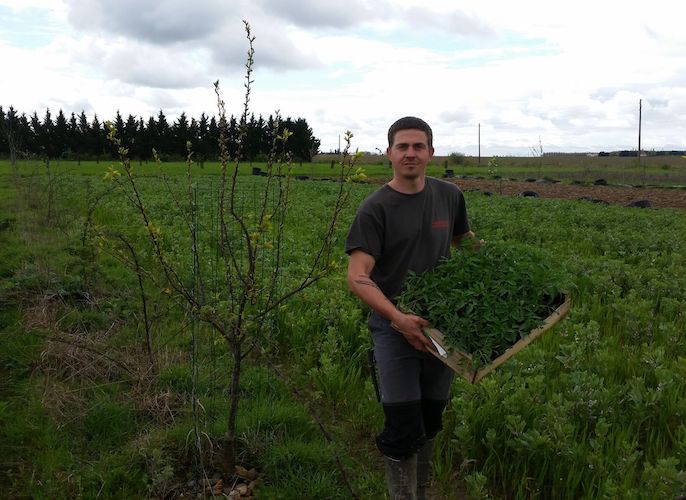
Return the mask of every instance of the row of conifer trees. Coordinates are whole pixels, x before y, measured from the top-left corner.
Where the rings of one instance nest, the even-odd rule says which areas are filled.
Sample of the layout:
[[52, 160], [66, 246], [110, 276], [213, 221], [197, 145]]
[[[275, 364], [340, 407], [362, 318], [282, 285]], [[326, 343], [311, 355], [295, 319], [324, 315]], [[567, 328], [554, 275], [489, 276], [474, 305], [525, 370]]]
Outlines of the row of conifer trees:
[[[82, 160], [95, 160], [115, 158], [117, 153], [110, 143], [105, 122], [100, 120], [96, 113], [90, 121], [85, 113], [66, 115], [60, 110], [55, 118], [48, 108], [41, 120], [36, 112], [29, 116], [18, 112], [11, 106], [5, 111], [0, 105], [0, 157]], [[147, 120], [129, 114], [125, 120], [118, 111], [111, 121], [132, 159], [147, 161], [151, 159], [153, 147], [163, 160], [184, 160], [187, 155], [187, 143], [190, 142], [195, 159], [199, 161], [216, 160], [218, 155], [219, 120], [213, 116], [209, 117], [203, 113], [198, 119], [190, 118], [183, 112], [171, 124], [161, 109], [156, 117], [150, 116]], [[266, 159], [272, 149], [275, 121], [273, 115], [267, 118], [251, 116], [244, 124], [231, 115], [227, 125], [229, 152], [234, 158], [240, 151], [241, 160], [258, 161]], [[309, 161], [318, 151], [320, 143], [304, 118], [290, 118], [280, 120], [277, 132], [281, 134], [286, 127], [291, 133], [286, 146], [295, 161]], [[238, 141], [242, 128], [245, 132], [243, 144], [238, 148]]]

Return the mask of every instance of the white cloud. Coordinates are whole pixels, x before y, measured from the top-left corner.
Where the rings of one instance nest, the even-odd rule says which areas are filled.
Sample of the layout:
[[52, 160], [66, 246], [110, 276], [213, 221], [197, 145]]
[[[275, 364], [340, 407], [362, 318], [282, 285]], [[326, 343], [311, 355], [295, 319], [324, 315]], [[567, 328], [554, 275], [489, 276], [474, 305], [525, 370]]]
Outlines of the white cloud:
[[255, 36], [255, 80], [251, 103], [256, 114], [268, 115], [278, 108], [285, 115], [306, 117], [325, 149], [338, 147], [338, 137], [350, 128], [361, 150], [385, 149], [386, 127], [400, 115], [415, 114], [425, 117], [435, 128], [437, 152], [476, 152], [476, 126], [482, 123], [482, 145], [494, 152], [516, 150], [524, 154], [541, 139], [545, 148], [598, 150], [631, 147], [635, 143], [638, 99], [643, 99], [645, 143], [652, 146], [686, 144], [686, 31], [682, 27], [686, 3], [655, 0], [648, 6], [632, 0], [546, 2], [539, 0], [504, 2], [417, 0], [356, 0], [342, 4], [309, 0], [194, 0], [123, 0], [115, 3], [102, 0], [26, 0], [21, 3], [0, 0], [0, 7], [20, 21], [23, 31], [40, 30], [43, 41], [38, 47], [21, 46], [26, 37], [0, 26], [0, 56], [6, 69], [0, 77], [0, 105], [43, 114], [46, 107], [110, 117], [117, 111], [146, 117], [163, 109], [170, 119], [183, 110], [190, 116], [216, 112], [212, 84], [219, 78], [230, 113], [240, 113], [243, 91], [243, 68], [247, 46], [242, 19], [249, 19]]
[[440, 11], [418, 5], [413, 5], [406, 8], [403, 14], [404, 21], [408, 26], [418, 25], [427, 30], [435, 30], [437, 29], [466, 36], [491, 37], [496, 34], [490, 25], [473, 13], [455, 9]]
[[259, 0], [264, 12], [271, 12], [297, 26], [305, 28], [314, 28], [319, 27], [343, 29], [366, 23], [383, 16], [386, 10], [390, 7], [386, 2], [361, 0], [348, 0], [344, 2], [323, 2], [319, 0]]
[[145, 40], [160, 44], [184, 42], [201, 39], [209, 32], [213, 32], [220, 24], [230, 7], [227, 3], [220, 0], [195, 0], [191, 2], [184, 0], [165, 0], [161, 1], [141, 0], [120, 0], [113, 2], [102, 0], [65, 0], [69, 8], [69, 20], [78, 30], [97, 32], [105, 31], [110, 34], [128, 36], [137, 40]]

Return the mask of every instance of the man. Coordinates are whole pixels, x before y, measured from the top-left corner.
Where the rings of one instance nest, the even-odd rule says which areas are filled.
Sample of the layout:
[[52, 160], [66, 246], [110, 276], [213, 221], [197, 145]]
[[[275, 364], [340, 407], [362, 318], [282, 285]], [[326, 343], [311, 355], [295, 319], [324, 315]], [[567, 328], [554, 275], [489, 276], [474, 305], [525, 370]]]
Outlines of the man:
[[416, 117], [403, 117], [389, 128], [387, 156], [393, 166], [393, 178], [364, 201], [358, 210], [346, 241], [346, 251], [349, 255], [348, 282], [350, 289], [372, 309], [369, 325], [374, 345], [374, 355], [379, 376], [379, 388], [385, 417], [384, 428], [375, 440], [385, 459], [386, 478], [391, 499], [423, 499], [428, 484], [434, 438], [442, 427], [442, 414], [448, 399], [453, 372], [429, 352], [435, 347], [421, 331], [429, 322], [418, 316], [404, 313], [395, 306], [394, 299], [401, 291], [408, 272], [423, 273], [431, 269], [444, 257], [449, 257], [451, 244], [457, 247], [462, 239], [475, 236], [470, 230], [463, 195], [456, 185], [426, 176], [426, 168], [434, 153], [432, 130], [426, 122]]

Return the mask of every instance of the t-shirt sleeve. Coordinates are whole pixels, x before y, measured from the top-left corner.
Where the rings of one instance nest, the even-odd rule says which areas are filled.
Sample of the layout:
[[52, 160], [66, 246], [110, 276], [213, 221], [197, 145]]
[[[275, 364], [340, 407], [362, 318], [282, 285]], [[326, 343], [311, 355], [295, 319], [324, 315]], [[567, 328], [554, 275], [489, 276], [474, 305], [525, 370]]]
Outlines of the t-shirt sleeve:
[[453, 235], [461, 235], [466, 233], [470, 231], [470, 227], [467, 214], [467, 210], [465, 201], [463, 193], [459, 190], [458, 190], [456, 202], [456, 215], [454, 224], [453, 229]]
[[378, 260], [382, 253], [383, 237], [383, 222], [380, 214], [376, 214], [365, 205], [362, 205], [358, 211], [350, 228], [345, 244], [345, 252], [349, 255], [356, 249], [362, 250]]

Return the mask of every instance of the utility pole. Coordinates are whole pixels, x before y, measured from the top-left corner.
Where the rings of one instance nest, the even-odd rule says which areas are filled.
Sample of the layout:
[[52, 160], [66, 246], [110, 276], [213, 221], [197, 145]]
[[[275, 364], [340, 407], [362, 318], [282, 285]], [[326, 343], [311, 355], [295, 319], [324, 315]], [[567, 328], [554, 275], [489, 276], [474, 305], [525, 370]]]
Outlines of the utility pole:
[[642, 110], [642, 99], [639, 99], [639, 119], [638, 140], [638, 163], [640, 167], [641, 147], [641, 132]]
[[480, 122], [478, 125], [478, 164], [480, 167], [481, 160], [481, 156], [480, 137]]
[[[638, 150], [637, 155], [638, 153], [637, 164], [640, 169], [641, 164], [641, 137], [642, 115], [642, 99], [639, 99], [639, 119], [638, 142]], [[644, 161], [643, 176], [643, 184], [645, 185], [647, 181], [646, 176], [646, 169]]]

